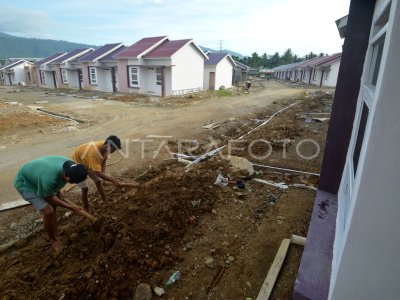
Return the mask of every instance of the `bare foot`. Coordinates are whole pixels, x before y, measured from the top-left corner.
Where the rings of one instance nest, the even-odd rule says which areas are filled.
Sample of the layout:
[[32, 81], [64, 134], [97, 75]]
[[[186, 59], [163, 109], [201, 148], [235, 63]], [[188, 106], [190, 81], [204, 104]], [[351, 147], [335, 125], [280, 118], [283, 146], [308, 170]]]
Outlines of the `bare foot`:
[[62, 243], [61, 242], [57, 240], [57, 241], [52, 242], [52, 247], [55, 253], [57, 254], [61, 253], [64, 247]]

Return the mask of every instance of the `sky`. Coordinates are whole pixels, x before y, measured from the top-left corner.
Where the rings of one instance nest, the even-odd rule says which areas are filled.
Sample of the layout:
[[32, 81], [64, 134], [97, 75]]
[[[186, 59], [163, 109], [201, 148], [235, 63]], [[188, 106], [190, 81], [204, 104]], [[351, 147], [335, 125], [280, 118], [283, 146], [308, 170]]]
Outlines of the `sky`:
[[119, 42], [129, 45], [144, 37], [166, 35], [171, 39], [181, 39], [192, 38], [199, 45], [219, 50], [221, 40], [223, 48], [238, 52], [244, 55], [250, 55], [254, 52], [272, 54], [276, 52], [283, 53], [287, 48], [291, 48], [293, 53], [302, 56], [310, 52], [330, 54], [341, 51], [342, 43], [334, 21], [348, 14], [350, 0], [182, 0], [71, 0], [65, 1], [43, 0], [39, 1], [25, 0], [0, 0], [0, 32], [25, 37], [45, 38], [96, 45]]

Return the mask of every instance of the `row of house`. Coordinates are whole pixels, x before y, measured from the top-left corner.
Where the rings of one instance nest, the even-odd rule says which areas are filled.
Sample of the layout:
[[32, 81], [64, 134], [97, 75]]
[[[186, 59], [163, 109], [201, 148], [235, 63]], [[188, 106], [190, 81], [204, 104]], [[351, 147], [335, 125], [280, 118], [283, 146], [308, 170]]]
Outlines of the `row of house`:
[[0, 83], [7, 85], [15, 85], [23, 83], [28, 84], [32, 84], [33, 82], [31, 74], [31, 70], [33, 63], [30, 62], [24, 59], [17, 59], [19, 60], [12, 61], [5, 65], [0, 67]]
[[341, 58], [341, 53], [336, 53], [336, 54], [324, 56], [290, 64], [278, 66], [279, 67], [274, 68], [274, 74], [275, 78], [294, 82], [300, 82], [321, 87], [334, 87], [336, 86]]
[[[97, 49], [89, 48], [76, 49], [68, 53], [64, 52], [56, 53], [31, 65], [29, 75], [34, 83], [41, 87], [54, 89], [61, 88], [92, 90], [110, 92], [137, 93], [160, 96], [176, 95], [189, 93], [204, 89], [218, 90], [221, 86], [228, 88], [240, 81], [246, 80], [249, 67], [236, 62], [228, 53], [204, 53], [201, 48], [196, 45], [192, 39], [171, 40], [166, 36], [144, 38], [128, 47], [120, 43], [107, 44]], [[6, 80], [1, 82], [11, 85], [19, 83], [23, 79], [15, 79], [14, 81]], [[15, 75], [19, 70], [11, 70]]]

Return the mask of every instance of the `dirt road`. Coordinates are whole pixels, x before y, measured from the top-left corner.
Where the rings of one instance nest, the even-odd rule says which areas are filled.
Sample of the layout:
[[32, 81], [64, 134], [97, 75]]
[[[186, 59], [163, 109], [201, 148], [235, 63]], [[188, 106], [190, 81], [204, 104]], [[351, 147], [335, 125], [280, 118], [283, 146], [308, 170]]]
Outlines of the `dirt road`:
[[[2, 132], [0, 156], [0, 204], [20, 199], [12, 186], [13, 177], [20, 166], [25, 162], [43, 155], [64, 155], [69, 156], [74, 148], [79, 144], [93, 140], [102, 140], [111, 134], [115, 134], [131, 145], [133, 139], [144, 138], [148, 135], [170, 135], [177, 139], [190, 139], [206, 131], [200, 128], [210, 120], [220, 121], [248, 113], [253, 114], [258, 109], [266, 106], [276, 100], [298, 96], [304, 93], [305, 89], [299, 88], [293, 88], [274, 81], [269, 81], [263, 90], [258, 93], [233, 97], [220, 98], [212, 100], [207, 99], [185, 105], [174, 105], [166, 107], [106, 100], [102, 101], [76, 98], [67, 95], [63, 97], [49, 96], [41, 92], [36, 91], [20, 93], [9, 93], [4, 87], [0, 89], [0, 100], [7, 101], [16, 101], [25, 106], [40, 106], [48, 110], [65, 113], [78, 119], [84, 119], [85, 123], [77, 127], [65, 126], [65, 130], [38, 129], [34, 127], [9, 134]], [[146, 161], [140, 161], [140, 152], [129, 153], [129, 160], [134, 164], [146, 163]], [[48, 101], [48, 103], [37, 104], [38, 101]], [[0, 118], [5, 118], [1, 114]], [[122, 166], [118, 166], [119, 171]]]

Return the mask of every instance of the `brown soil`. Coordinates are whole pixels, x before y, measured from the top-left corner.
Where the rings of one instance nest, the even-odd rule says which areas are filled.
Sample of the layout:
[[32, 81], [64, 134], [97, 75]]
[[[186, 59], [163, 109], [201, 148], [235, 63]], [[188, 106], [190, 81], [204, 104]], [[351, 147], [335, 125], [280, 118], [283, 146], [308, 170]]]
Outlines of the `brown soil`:
[[[292, 234], [306, 236], [315, 194], [310, 190], [290, 188], [285, 190], [256, 182], [230, 167], [227, 161], [219, 156], [196, 165], [188, 172], [181, 166], [170, 160], [143, 173], [133, 169], [126, 172], [125, 177], [139, 181], [144, 186], [138, 191], [123, 191], [112, 188], [107, 189], [108, 196], [114, 201], [110, 207], [101, 208], [96, 194], [91, 195], [90, 200], [99, 220], [93, 224], [79, 216], [61, 217], [65, 210], [60, 210], [60, 237], [67, 248], [59, 255], [53, 256], [45, 233], [41, 231], [7, 249], [0, 257], [0, 296], [4, 299], [131, 299], [136, 286], [142, 282], [164, 287], [166, 291], [165, 299], [240, 299], [256, 297], [283, 238], [288, 238]], [[303, 118], [295, 114], [310, 111], [329, 111], [331, 103], [331, 95], [317, 94], [301, 100], [300, 104], [282, 113], [264, 127], [248, 136], [245, 144], [259, 138], [271, 140], [288, 138], [294, 140], [293, 145], [289, 146], [286, 159], [282, 159], [282, 149], [273, 152], [270, 157], [262, 159], [260, 163], [318, 172], [322, 158], [322, 152], [313, 160], [303, 160], [296, 155], [295, 144], [303, 138], [314, 138], [323, 150], [328, 123], [305, 123]], [[302, 251], [301, 247], [291, 245], [287, 259], [271, 299], [290, 299]], [[277, 182], [317, 184], [315, 177], [273, 172], [263, 168], [253, 176]], [[224, 123], [214, 133], [221, 141], [228, 135], [239, 136], [248, 130], [252, 116], [246, 116], [239, 120]], [[219, 173], [234, 180], [242, 178], [247, 188], [239, 190], [233, 182], [223, 189], [212, 184]], [[171, 273], [177, 270], [183, 274], [181, 280], [166, 288], [165, 283]], [[269, 115], [286, 105], [276, 103], [262, 117]], [[253, 159], [247, 151], [238, 151], [238, 155]], [[303, 155], [312, 155], [314, 148], [304, 149]], [[215, 262], [211, 267], [204, 263], [210, 256]], [[79, 201], [79, 194], [71, 193], [75, 201]], [[265, 149], [257, 148], [257, 153], [262, 154]]]

